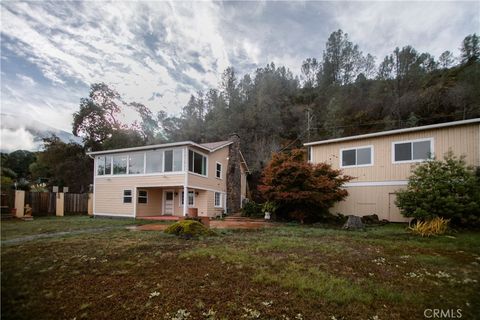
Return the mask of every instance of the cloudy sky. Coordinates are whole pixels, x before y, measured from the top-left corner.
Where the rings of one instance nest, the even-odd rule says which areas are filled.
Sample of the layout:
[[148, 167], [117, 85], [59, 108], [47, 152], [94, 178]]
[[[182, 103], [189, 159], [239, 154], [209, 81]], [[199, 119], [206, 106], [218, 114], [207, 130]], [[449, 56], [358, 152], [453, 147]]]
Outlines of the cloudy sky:
[[104, 81], [120, 92], [127, 100], [144, 103], [154, 111], [164, 110], [170, 113], [178, 113], [191, 94], [218, 85], [220, 74], [227, 66], [232, 66], [241, 74], [251, 72], [271, 61], [286, 66], [298, 75], [302, 60], [308, 57], [321, 57], [325, 42], [331, 32], [340, 28], [349, 34], [351, 40], [359, 45], [363, 52], [372, 54], [380, 60], [397, 46], [412, 45], [419, 51], [431, 53], [437, 57], [447, 49], [458, 55], [460, 43], [466, 35], [480, 31], [480, 2], [216, 2], [59, 2], [19, 2], [2, 1], [1, 6], [1, 78], [2, 150], [36, 148], [31, 135], [24, 128], [43, 125], [71, 132], [72, 113], [78, 109], [79, 99], [86, 96], [91, 83]]

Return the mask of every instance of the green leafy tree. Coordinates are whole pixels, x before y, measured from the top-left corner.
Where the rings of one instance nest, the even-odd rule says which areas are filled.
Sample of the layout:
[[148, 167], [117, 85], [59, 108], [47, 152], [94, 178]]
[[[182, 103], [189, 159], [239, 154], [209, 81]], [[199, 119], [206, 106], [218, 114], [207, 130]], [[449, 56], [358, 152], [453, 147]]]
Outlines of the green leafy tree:
[[90, 184], [92, 184], [93, 160], [85, 154], [85, 148], [81, 145], [73, 142], [67, 143], [62, 142], [58, 137], [54, 136], [44, 139], [44, 151], [38, 152], [37, 161], [31, 164], [30, 168], [33, 178], [39, 178], [48, 179], [48, 186], [56, 185], [69, 187], [69, 192], [87, 192]]
[[[73, 134], [76, 136], [82, 136], [85, 146], [92, 150], [98, 150], [105, 149], [104, 143], [110, 139], [115, 140], [119, 135], [128, 136], [132, 136], [132, 132], [136, 131], [136, 135], [141, 136], [143, 140], [141, 144], [145, 144], [156, 140], [159, 129], [158, 123], [153, 114], [145, 105], [136, 102], [126, 103], [117, 91], [109, 87], [104, 83], [96, 83], [91, 85], [91, 87], [88, 98], [82, 98], [80, 104], [80, 110], [73, 115]], [[122, 114], [129, 109], [133, 110], [139, 117], [141, 122], [135, 121], [131, 123], [124, 123], [122, 120]], [[107, 145], [119, 145], [114, 141], [110, 141]], [[136, 144], [127, 146], [135, 146]]]
[[451, 219], [452, 224], [468, 226], [480, 226], [480, 182], [473, 169], [466, 166], [464, 159], [455, 157], [452, 153], [448, 153], [443, 160], [435, 160], [427, 161], [415, 167], [412, 174], [409, 178], [407, 189], [398, 192], [397, 197], [397, 204], [404, 216], [420, 219], [430, 219], [436, 216]]
[[328, 215], [328, 211], [335, 203], [344, 199], [348, 194], [346, 190], [341, 187], [353, 178], [343, 175], [341, 171], [332, 169], [330, 165], [323, 163], [313, 165], [305, 161], [305, 154], [304, 150], [297, 149], [287, 153], [274, 153], [270, 162], [263, 171], [262, 183], [259, 187], [260, 191], [267, 200], [274, 202], [278, 206], [276, 211], [278, 215], [284, 218], [290, 217], [298, 219], [301, 221], [308, 220], [312, 221], [322, 219]]

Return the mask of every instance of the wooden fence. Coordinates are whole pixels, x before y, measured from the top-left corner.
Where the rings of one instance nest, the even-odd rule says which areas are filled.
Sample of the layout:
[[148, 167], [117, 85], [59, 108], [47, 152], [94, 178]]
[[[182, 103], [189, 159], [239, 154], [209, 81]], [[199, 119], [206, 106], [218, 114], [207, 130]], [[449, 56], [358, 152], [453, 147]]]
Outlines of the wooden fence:
[[56, 209], [56, 194], [48, 192], [25, 192], [25, 205], [29, 204], [32, 209], [32, 214], [36, 216], [49, 215], [55, 215]]
[[64, 208], [65, 214], [87, 214], [88, 212], [88, 193], [79, 194], [77, 193], [65, 193], [64, 196]]
[[11, 211], [13, 207], [14, 209], [15, 203], [15, 191], [13, 190], [6, 190], [0, 192], [0, 208], [2, 216], [10, 217]]

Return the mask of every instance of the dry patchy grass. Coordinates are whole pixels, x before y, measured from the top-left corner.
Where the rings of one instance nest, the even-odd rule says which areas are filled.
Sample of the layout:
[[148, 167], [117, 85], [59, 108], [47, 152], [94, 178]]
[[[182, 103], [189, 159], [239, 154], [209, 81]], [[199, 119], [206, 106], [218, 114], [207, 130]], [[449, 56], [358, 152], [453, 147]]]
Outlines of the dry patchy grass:
[[[133, 232], [118, 228], [106, 230], [102, 233], [70, 235], [2, 246], [2, 319], [169, 319], [185, 317], [189, 319], [333, 319], [373, 319], [407, 319], [422, 318], [424, 308], [462, 308], [465, 319], [475, 318], [480, 310], [479, 292], [480, 233], [460, 233], [454, 237], [418, 238], [405, 233], [404, 226], [387, 226], [369, 229], [365, 232], [354, 232], [314, 227], [289, 226], [262, 230], [226, 231], [217, 237], [185, 240], [158, 232]], [[40, 220], [41, 229], [53, 231], [104, 227], [113, 221], [84, 221], [78, 218], [63, 219], [61, 226], [54, 226], [56, 219]], [[16, 235], [14, 231], [17, 227], [3, 223], [1, 228], [10, 230], [9, 239], [38, 232], [38, 228], [20, 229]], [[119, 225], [133, 222], [112, 222]]]

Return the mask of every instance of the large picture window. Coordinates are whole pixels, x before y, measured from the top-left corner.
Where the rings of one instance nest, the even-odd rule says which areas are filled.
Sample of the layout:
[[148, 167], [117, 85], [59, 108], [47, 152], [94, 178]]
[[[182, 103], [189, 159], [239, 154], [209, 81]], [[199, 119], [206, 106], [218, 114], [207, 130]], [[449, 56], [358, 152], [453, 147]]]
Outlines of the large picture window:
[[165, 166], [164, 169], [165, 172], [179, 171], [183, 171], [183, 150], [181, 149], [176, 149], [172, 150], [165, 150], [164, 155]]
[[163, 152], [159, 150], [155, 150], [151, 151], [147, 151], [146, 154], [146, 173], [158, 173], [163, 171]]
[[110, 156], [99, 156], [96, 158], [97, 168], [97, 175], [110, 175], [111, 173], [111, 165], [112, 157]]
[[432, 149], [432, 139], [427, 139], [423, 140], [419, 140], [400, 142], [393, 142], [393, 163], [410, 162], [421, 161], [429, 159], [432, 157], [433, 150]]
[[131, 154], [129, 157], [129, 162], [128, 164], [129, 168], [128, 173], [131, 174], [143, 174], [144, 172], [144, 154], [142, 153], [139, 153], [135, 154]]
[[127, 172], [127, 159], [128, 159], [127, 155], [117, 155], [113, 156], [113, 174], [126, 174]]
[[207, 175], [207, 160], [206, 156], [191, 150], [189, 150], [188, 164], [189, 170], [189, 171], [202, 175]]
[[348, 149], [341, 149], [341, 167], [367, 166], [373, 165], [373, 146], [362, 146], [364, 147], [359, 147]]

